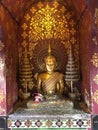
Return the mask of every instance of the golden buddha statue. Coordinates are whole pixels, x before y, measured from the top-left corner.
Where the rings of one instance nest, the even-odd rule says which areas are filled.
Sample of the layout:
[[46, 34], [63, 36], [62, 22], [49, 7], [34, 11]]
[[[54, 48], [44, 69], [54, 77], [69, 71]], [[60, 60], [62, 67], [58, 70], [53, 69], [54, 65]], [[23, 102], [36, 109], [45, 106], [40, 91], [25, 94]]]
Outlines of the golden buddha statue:
[[40, 93], [45, 96], [46, 99], [60, 99], [64, 96], [63, 95], [65, 89], [64, 86], [64, 75], [62, 73], [58, 72], [55, 71], [56, 65], [57, 67], [57, 62], [55, 57], [52, 55], [51, 54], [51, 48], [49, 43], [48, 54], [49, 55], [45, 57], [44, 60], [46, 72], [39, 74], [37, 80], [37, 89], [38, 93]]

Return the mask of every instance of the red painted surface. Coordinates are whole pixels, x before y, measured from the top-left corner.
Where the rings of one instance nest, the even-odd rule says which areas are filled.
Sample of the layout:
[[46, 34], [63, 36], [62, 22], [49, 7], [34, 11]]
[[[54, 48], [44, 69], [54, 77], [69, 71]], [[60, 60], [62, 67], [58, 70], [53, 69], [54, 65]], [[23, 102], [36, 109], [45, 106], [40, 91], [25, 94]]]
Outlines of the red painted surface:
[[[3, 32], [2, 36], [3, 34], [3, 39], [4, 39], [3, 41], [5, 49], [0, 52], [3, 56], [4, 66], [1, 71], [1, 73], [0, 73], [3, 79], [1, 83], [0, 84], [1, 91], [3, 91], [4, 95], [4, 102], [3, 100], [0, 104], [0, 106], [3, 106], [4, 111], [5, 109], [4, 113], [1, 113], [1, 115], [4, 115], [8, 113], [12, 107], [15, 102], [17, 98], [17, 87], [16, 78], [17, 74], [16, 74], [17, 58], [17, 37], [16, 39], [17, 33], [17, 28], [16, 24], [9, 15], [5, 9], [1, 6], [0, 7], [0, 23], [2, 26]], [[1, 57], [2, 59], [2, 56]]]
[[89, 94], [89, 97], [91, 92], [90, 89], [90, 46], [89, 48], [90, 44], [90, 40], [91, 24], [91, 15], [89, 11], [86, 11], [83, 17], [80, 22], [79, 31], [80, 40], [79, 38], [80, 46], [80, 60], [81, 76], [81, 88], [82, 94], [85, 100], [85, 90], [87, 90]]
[[[95, 10], [98, 9], [98, 0], [92, 1], [94, 0], [90, 0], [89, 3], [89, 8], [92, 14], [92, 28], [91, 35], [90, 50], [90, 58], [92, 61], [92, 57], [96, 52], [98, 55], [98, 26], [97, 28], [98, 25], [95, 24], [95, 19], [96, 15], [95, 14]], [[98, 85], [94, 80], [95, 76], [98, 75], [98, 67], [96, 67], [91, 61], [90, 68], [90, 80], [91, 94], [92, 109], [92, 114], [98, 114], [98, 95], [97, 98], [95, 95], [96, 91], [98, 91]], [[92, 40], [95, 36], [96, 37], [97, 43], [93, 43], [95, 42]], [[97, 100], [93, 99], [96, 97], [96, 99]], [[98, 17], [97, 15], [97, 19], [98, 21]], [[98, 78], [97, 81], [98, 83]]]

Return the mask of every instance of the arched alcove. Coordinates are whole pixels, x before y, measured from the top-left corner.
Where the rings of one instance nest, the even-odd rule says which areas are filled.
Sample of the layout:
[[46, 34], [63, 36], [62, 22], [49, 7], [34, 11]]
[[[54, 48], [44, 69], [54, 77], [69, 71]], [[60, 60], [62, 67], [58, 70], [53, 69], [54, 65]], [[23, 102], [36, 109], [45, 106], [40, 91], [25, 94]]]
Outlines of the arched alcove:
[[[5, 41], [6, 45], [6, 59], [10, 59], [6, 62], [8, 70], [7, 76], [11, 78], [11, 80], [9, 84], [9, 78], [8, 79], [7, 89], [8, 95], [8, 112], [18, 98], [18, 93], [16, 93], [19, 87], [16, 83], [18, 78], [19, 81], [19, 76], [17, 73], [19, 70], [22, 54], [24, 53], [25, 47], [28, 51], [28, 55], [30, 62], [35, 69], [33, 69], [34, 73], [41, 72], [40, 68], [39, 63], [41, 63], [43, 58], [47, 53], [47, 43], [51, 42], [51, 46], [53, 51], [53, 55], [55, 55], [58, 60], [59, 65], [58, 69], [63, 73], [65, 73], [66, 64], [68, 59], [70, 42], [72, 45], [73, 54], [76, 64], [80, 69], [81, 77], [79, 88], [81, 92], [83, 97], [85, 97], [85, 90], [88, 91], [89, 96], [90, 94], [90, 69], [89, 64], [90, 66], [90, 60], [89, 55], [90, 57], [89, 47], [90, 47], [89, 43], [90, 37], [91, 15], [88, 9], [87, 4], [85, 0], [66, 0], [48, 1], [50, 0], [45, 1], [41, 0], [39, 3], [39, 0], [26, 1], [24, 0], [23, 4], [21, 1], [21, 6], [19, 6], [19, 10], [18, 9], [12, 10], [14, 9], [10, 7], [12, 6], [8, 6], [9, 12], [6, 12], [5, 15], [6, 16], [2, 21], [3, 25], [6, 39]], [[43, 28], [47, 27], [45, 24], [44, 18], [42, 24], [40, 24], [42, 19], [45, 15], [45, 11], [47, 11], [48, 9], [48, 13], [51, 13], [53, 17], [47, 20], [47, 25], [49, 25], [47, 29], [49, 33], [47, 33], [47, 36], [41, 29], [43, 24], [44, 22], [44, 24]], [[16, 86], [13, 89], [13, 96], [11, 100], [11, 93], [8, 91], [11, 90], [12, 86]], [[13, 65], [14, 64], [13, 70], [17, 71], [13, 75], [11, 69]], [[51, 23], [51, 19], [53, 23], [54, 22], [56, 27], [53, 27]], [[35, 24], [39, 24], [40, 27], [36, 30], [37, 25]], [[3, 2], [3, 4], [8, 5], [6, 4], [11, 5], [6, 2]], [[9, 22], [5, 23], [5, 21], [9, 18]], [[16, 69], [16, 63], [19, 63], [19, 65]], [[13, 48], [13, 51], [7, 51], [11, 49], [9, 48]], [[12, 11], [14, 15], [12, 15], [11, 14], [10, 10], [11, 11]], [[36, 19], [38, 15], [40, 20]], [[15, 85], [11, 83], [14, 80]], [[19, 58], [18, 60], [17, 53], [19, 54]], [[20, 16], [18, 11], [21, 11]], [[54, 36], [54, 39], [53, 36], [54, 32], [56, 32]], [[19, 4], [20, 3], [17, 3], [17, 8]], [[6, 6], [4, 6], [5, 10], [6, 10]], [[14, 34], [12, 33], [14, 30]], [[51, 34], [50, 32], [52, 32], [52, 36]], [[15, 55], [13, 55], [14, 53], [15, 51]], [[9, 64], [11, 64], [10, 68]], [[39, 57], [39, 59], [36, 58]], [[11, 16], [9, 17], [10, 14]], [[17, 37], [18, 34], [18, 39]], [[17, 80], [16, 77], [17, 76]]]
[[[58, 63], [63, 63], [62, 65], [60, 64], [59, 66], [61, 70], [62, 73], [65, 73], [67, 60], [68, 60], [69, 50], [70, 44], [72, 44], [72, 48], [73, 54], [76, 64], [80, 69], [80, 79], [79, 88], [81, 92], [83, 99], [84, 100], [85, 100], [86, 92], [88, 93], [89, 97], [89, 102], [90, 100], [90, 69], [89, 65], [90, 61], [89, 45], [91, 24], [91, 15], [87, 8], [87, 4], [86, 2], [82, 0], [78, 3], [74, 1], [60, 1], [58, 0], [57, 2], [41, 1], [42, 2], [37, 1], [32, 3], [26, 11], [22, 19], [20, 28], [19, 29], [18, 37], [19, 61], [19, 66], [21, 69], [21, 63], [23, 56], [25, 48], [26, 48], [28, 52], [28, 56], [33, 69], [33, 76], [37, 73], [42, 72], [41, 71], [40, 67], [44, 56], [48, 54], [47, 53], [48, 43], [51, 43], [52, 48], [53, 52], [52, 52], [58, 60]], [[47, 13], [45, 17], [46, 12], [50, 13], [48, 17], [50, 19], [45, 21], [45, 19], [47, 17]], [[52, 27], [54, 23], [55, 27]], [[53, 23], [48, 23], [52, 21]], [[45, 25], [45, 22], [46, 22], [47, 25]]]
[[[82, 128], [81, 125], [85, 129], [90, 129], [90, 115], [86, 113], [84, 112], [88, 112], [92, 114], [98, 113], [97, 104], [98, 106], [98, 93], [97, 89], [98, 81], [98, 75], [96, 70], [98, 67], [96, 60], [98, 55], [97, 52], [98, 41], [97, 37], [98, 32], [97, 19], [97, 0], [94, 1], [90, 0], [28, 0], [16, 0], [18, 1], [10, 0], [2, 0], [0, 3], [0, 79], [0, 115], [7, 115], [11, 110], [12, 115], [9, 114], [9, 123], [11, 120], [12, 124], [10, 122], [8, 127], [24, 127], [28, 127], [28, 123], [34, 124], [34, 126], [30, 124], [29, 125], [32, 128], [42, 123], [45, 124], [45, 127], [49, 125], [55, 124], [55, 126], [59, 127], [64, 125], [64, 129], [67, 129], [67, 123], [72, 123], [72, 129]], [[24, 108], [27, 108], [27, 101], [25, 100], [20, 101], [22, 92], [17, 90], [23, 87], [20, 84], [20, 70], [22, 66], [24, 70], [28, 69], [24, 67], [25, 62], [24, 57], [28, 56], [28, 61], [27, 65], [29, 66], [29, 74], [32, 73], [34, 86], [36, 86], [36, 78], [37, 74], [43, 72], [43, 60], [47, 53], [49, 43], [51, 44], [52, 54], [56, 57], [58, 64], [57, 70], [65, 75], [67, 62], [68, 62], [68, 57], [70, 54], [70, 45], [72, 45], [72, 53], [76, 66], [80, 71], [80, 78], [79, 83], [75, 82], [74, 86], [78, 87], [79, 91], [81, 95], [81, 101], [79, 101], [79, 106], [83, 109], [78, 109], [81, 111], [84, 110], [83, 116], [83, 121], [80, 115], [83, 113], [80, 112], [79, 117], [70, 114], [68, 115], [68, 119], [64, 116], [63, 121], [60, 115], [59, 117], [61, 120], [56, 119], [55, 120], [46, 120], [46, 116], [44, 121], [38, 120], [40, 116], [39, 114], [35, 122], [35, 118], [31, 110], [29, 116], [24, 114]], [[17, 110], [21, 110], [18, 116], [16, 115], [13, 121], [13, 115], [17, 114]], [[24, 120], [25, 117], [28, 116], [29, 121]], [[22, 106], [23, 109], [16, 109]], [[73, 124], [77, 124], [75, 128]], [[37, 91], [30, 92], [32, 96], [32, 93]], [[22, 118], [19, 116], [22, 115]], [[29, 118], [32, 117], [32, 119]]]

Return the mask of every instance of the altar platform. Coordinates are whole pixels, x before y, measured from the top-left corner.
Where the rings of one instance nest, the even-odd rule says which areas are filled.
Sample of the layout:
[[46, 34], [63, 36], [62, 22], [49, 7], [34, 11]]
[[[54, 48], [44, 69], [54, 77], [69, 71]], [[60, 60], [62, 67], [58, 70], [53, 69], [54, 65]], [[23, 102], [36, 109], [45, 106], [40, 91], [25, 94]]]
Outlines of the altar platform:
[[[56, 103], [58, 102], [52, 103], [54, 102], [47, 102], [49, 103], [44, 102], [44, 103], [37, 105], [39, 104], [35, 104], [33, 105], [28, 107], [24, 102], [19, 102], [10, 114], [9, 113], [8, 120], [8, 128], [12, 130], [18, 130], [39, 129], [44, 129], [42, 130], [51, 129], [58, 129], [58, 128], [62, 130], [80, 130], [78, 129], [85, 130], [89, 130], [87, 129], [91, 128], [91, 115], [81, 110], [74, 108], [72, 108], [72, 103], [71, 106], [67, 106], [69, 105], [69, 102], [58, 101], [60, 102]], [[17, 108], [17, 105], [18, 107], [20, 103], [20, 107]], [[53, 103], [53, 105], [51, 104]], [[64, 106], [65, 104], [65, 108]], [[28, 103], [27, 104], [28, 106]]]

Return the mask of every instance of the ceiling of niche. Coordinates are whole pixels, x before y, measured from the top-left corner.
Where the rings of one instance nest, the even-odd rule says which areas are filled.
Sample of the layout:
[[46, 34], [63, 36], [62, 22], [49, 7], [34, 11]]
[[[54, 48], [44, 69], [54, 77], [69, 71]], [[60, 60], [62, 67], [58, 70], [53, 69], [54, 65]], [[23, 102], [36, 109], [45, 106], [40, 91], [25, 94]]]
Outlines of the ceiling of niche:
[[[38, 0], [1, 0], [1, 3], [4, 8], [10, 13], [10, 16], [11, 14], [13, 18], [19, 23], [23, 17], [26, 11], [30, 6], [36, 2], [40, 1]], [[85, 1], [87, 0], [56, 0], [59, 2], [63, 5], [66, 4], [68, 5], [69, 10], [74, 10], [74, 11], [76, 15], [76, 20], [78, 20], [81, 16], [83, 12], [84, 11], [86, 6], [86, 2]], [[54, 0], [49, 0], [49, 2], [51, 2]], [[47, 0], [41, 0], [42, 2]]]

